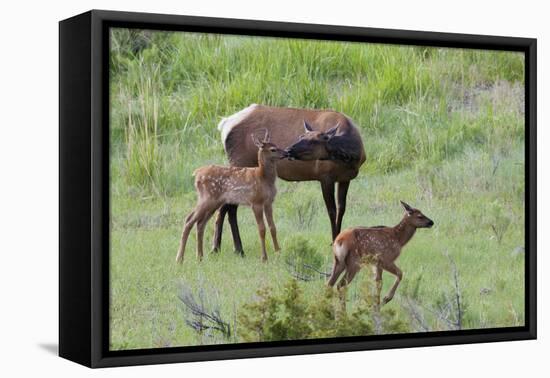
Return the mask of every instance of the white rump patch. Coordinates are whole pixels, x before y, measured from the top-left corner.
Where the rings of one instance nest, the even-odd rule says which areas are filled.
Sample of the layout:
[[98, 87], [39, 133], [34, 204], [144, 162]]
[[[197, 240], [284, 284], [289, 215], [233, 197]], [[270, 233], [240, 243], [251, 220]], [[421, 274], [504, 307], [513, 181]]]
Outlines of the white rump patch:
[[345, 260], [347, 256], [347, 249], [346, 249], [344, 241], [340, 240], [339, 240], [334, 243], [334, 252], [336, 259], [340, 262], [345, 262]]
[[218, 125], [218, 129], [221, 133], [222, 142], [225, 148], [225, 142], [228, 135], [234, 126], [238, 124], [248, 116], [258, 105], [256, 104], [251, 104], [251, 105], [240, 111], [232, 115], [222, 119]]

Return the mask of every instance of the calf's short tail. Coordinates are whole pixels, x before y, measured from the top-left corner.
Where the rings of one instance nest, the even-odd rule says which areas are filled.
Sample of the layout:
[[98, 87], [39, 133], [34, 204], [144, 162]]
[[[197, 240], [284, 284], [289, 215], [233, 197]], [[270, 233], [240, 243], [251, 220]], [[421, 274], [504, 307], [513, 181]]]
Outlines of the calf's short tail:
[[346, 245], [345, 240], [337, 238], [334, 242], [333, 247], [334, 252], [334, 256], [337, 261], [341, 263], [344, 263], [347, 256], [348, 250]]

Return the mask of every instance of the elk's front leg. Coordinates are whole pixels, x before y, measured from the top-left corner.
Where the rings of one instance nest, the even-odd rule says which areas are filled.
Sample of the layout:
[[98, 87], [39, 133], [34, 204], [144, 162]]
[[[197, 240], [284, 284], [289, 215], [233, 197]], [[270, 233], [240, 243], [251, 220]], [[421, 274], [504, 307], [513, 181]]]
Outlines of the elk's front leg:
[[334, 196], [335, 188], [335, 181], [325, 180], [321, 181], [321, 185], [323, 196], [331, 224], [332, 238], [333, 242], [338, 234], [337, 226], [336, 221], [336, 211], [335, 194]]
[[257, 224], [260, 237], [262, 252], [262, 261], [266, 262], [267, 260], [267, 256], [265, 242], [265, 225], [263, 217], [263, 206], [259, 205], [254, 205], [252, 208], [254, 213]]
[[277, 238], [277, 233], [275, 224], [273, 220], [273, 212], [272, 205], [271, 203], [264, 205], [264, 210], [266, 219], [268, 224], [274, 245], [275, 252], [280, 250], [279, 244]]
[[342, 225], [343, 218], [346, 208], [346, 204], [347, 194], [350, 183], [349, 181], [338, 182], [337, 192], [337, 196], [338, 204], [336, 220], [336, 234], [340, 233]]
[[382, 304], [383, 305], [387, 303], [392, 300], [395, 294], [397, 288], [401, 280], [403, 275], [401, 270], [393, 263], [388, 263], [383, 266], [384, 269], [392, 274], [396, 276], [395, 282], [388, 293], [384, 298]]

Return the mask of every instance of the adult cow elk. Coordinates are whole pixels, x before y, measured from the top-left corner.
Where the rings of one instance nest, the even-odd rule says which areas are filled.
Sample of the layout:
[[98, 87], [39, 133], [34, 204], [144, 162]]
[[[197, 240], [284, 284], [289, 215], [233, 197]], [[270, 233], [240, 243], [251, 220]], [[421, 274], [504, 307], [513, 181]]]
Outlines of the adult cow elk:
[[[366, 161], [362, 140], [358, 129], [348, 117], [341, 113], [329, 110], [317, 110], [266, 106], [254, 104], [222, 120], [218, 126], [230, 165], [238, 167], [253, 167], [257, 165], [256, 148], [247, 136], [259, 129], [267, 129], [271, 136], [271, 141], [279, 146], [290, 146], [287, 151], [289, 159], [277, 161], [277, 176], [288, 181], [319, 181], [330, 220], [333, 240], [340, 231], [346, 207], [346, 199], [350, 181], [356, 177], [361, 166]], [[243, 250], [237, 223], [237, 204], [226, 204], [220, 210], [217, 218], [213, 246], [215, 252], [220, 249], [224, 217], [228, 215], [236, 251], [242, 254]], [[335, 197], [335, 188], [337, 184], [337, 207]]]

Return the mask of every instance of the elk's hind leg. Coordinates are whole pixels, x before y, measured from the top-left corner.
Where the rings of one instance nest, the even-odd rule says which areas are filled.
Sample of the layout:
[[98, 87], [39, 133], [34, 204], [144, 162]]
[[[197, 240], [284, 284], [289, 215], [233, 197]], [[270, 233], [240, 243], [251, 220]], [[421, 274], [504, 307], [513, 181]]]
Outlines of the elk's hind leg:
[[212, 216], [216, 210], [218, 206], [209, 206], [202, 209], [203, 210], [197, 220], [197, 256], [200, 262], [203, 257], [203, 245], [204, 233], [206, 225], [208, 221]]
[[328, 286], [333, 287], [336, 282], [341, 274], [345, 269], [345, 263], [341, 262], [339, 262], [335, 257], [331, 275], [328, 280], [327, 283]]
[[225, 219], [225, 215], [227, 214], [229, 205], [225, 204], [219, 209], [217, 217], [215, 223], [215, 229], [212, 247], [212, 252], [219, 252], [221, 247], [223, 228], [223, 224]]
[[339, 295], [340, 303], [344, 311], [346, 307], [347, 285], [349, 285], [358, 271], [359, 271], [359, 267], [352, 263], [348, 262], [345, 267], [346, 271], [344, 276], [338, 283], [337, 287]]
[[216, 219], [214, 237], [212, 247], [212, 252], [219, 252], [221, 248], [222, 237], [223, 229], [223, 224], [225, 219], [225, 215], [228, 214], [228, 219], [231, 229], [235, 252], [240, 255], [244, 257], [244, 252], [238, 226], [237, 219], [237, 205], [231, 204], [226, 204], [221, 207], [219, 211]]
[[239, 254], [244, 257], [244, 252], [238, 226], [237, 217], [237, 213], [238, 205], [230, 204], [232, 205], [228, 205], [228, 220], [230, 224], [232, 235], [235, 251], [238, 255]]
[[340, 280], [337, 286], [339, 290], [348, 285], [349, 285], [354, 278], [357, 273], [360, 269], [360, 267], [356, 264], [350, 264], [346, 266], [346, 273], [344, 277]]

